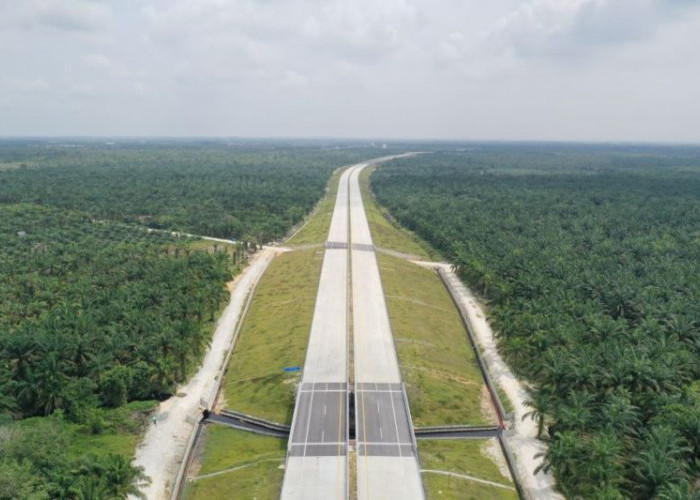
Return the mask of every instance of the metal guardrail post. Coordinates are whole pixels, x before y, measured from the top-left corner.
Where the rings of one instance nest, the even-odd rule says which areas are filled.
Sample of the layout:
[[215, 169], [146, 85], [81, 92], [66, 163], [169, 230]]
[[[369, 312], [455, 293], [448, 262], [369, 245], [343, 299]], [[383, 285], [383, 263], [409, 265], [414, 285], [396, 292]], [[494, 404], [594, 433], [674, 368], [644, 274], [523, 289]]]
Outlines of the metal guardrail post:
[[[408, 399], [405, 387], [405, 383], [401, 382], [402, 393], [402, 397], [404, 401], [405, 407], [407, 414], [407, 419], [409, 423], [409, 427], [412, 443], [412, 448], [414, 452], [414, 456], [419, 473], [419, 477], [421, 475], [421, 471], [419, 455], [415, 433], [415, 429], [413, 425]], [[423, 499], [427, 498], [427, 492], [421, 476], [421, 483], [421, 487], [423, 491]]]

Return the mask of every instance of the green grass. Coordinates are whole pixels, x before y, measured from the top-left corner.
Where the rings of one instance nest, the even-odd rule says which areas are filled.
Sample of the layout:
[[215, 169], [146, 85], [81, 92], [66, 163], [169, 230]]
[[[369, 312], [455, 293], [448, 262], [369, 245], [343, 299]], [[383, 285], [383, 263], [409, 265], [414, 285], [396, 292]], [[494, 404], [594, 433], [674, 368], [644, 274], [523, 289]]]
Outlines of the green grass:
[[[204, 440], [205, 445], [201, 458], [201, 467], [197, 474], [199, 476], [222, 471], [226, 472], [216, 476], [188, 482], [185, 494], [186, 499], [220, 499], [229, 498], [254, 499], [277, 498], [280, 494], [283, 475], [282, 465], [285, 457], [287, 440], [263, 436], [218, 425], [208, 425], [205, 431]], [[231, 472], [227, 469], [241, 467]]]
[[423, 483], [429, 500], [516, 500], [519, 498], [516, 492], [471, 481], [460, 478], [434, 474], [423, 473]]
[[514, 407], [510, 399], [504, 390], [500, 386], [496, 386], [496, 391], [498, 395], [504, 410], [506, 414], [514, 413]]
[[286, 452], [287, 440], [260, 435], [216, 424], [208, 424], [205, 429], [204, 438], [205, 446], [201, 460], [201, 467], [198, 472], [198, 476], [220, 471], [257, 461], [277, 458], [284, 459]]
[[360, 174], [359, 178], [365, 210], [370, 227], [374, 244], [378, 247], [412, 255], [426, 260], [439, 259], [439, 254], [411, 232], [392, 223], [388, 218], [388, 213], [376, 203], [369, 187], [369, 178], [374, 168], [370, 167], [364, 169]]
[[282, 371], [285, 366], [303, 366], [315, 302], [323, 253], [317, 248], [286, 253], [275, 258], [262, 278], [244, 323], [224, 380], [225, 407], [282, 423], [291, 423], [294, 405], [294, 387], [299, 378], [298, 374], [287, 374]]
[[[418, 440], [421, 469], [428, 469], [446, 471], [470, 476], [506, 485], [512, 485], [511, 477], [506, 477], [501, 473], [496, 464], [488, 455], [482, 452], [482, 448], [487, 445], [488, 440]], [[423, 480], [429, 499], [518, 499], [517, 492], [460, 478], [445, 476], [432, 473], [423, 473]]]
[[339, 169], [334, 174], [329, 181], [325, 196], [319, 202], [316, 208], [311, 214], [303, 227], [285, 242], [285, 245], [294, 246], [313, 244], [321, 244], [326, 241], [335, 204], [339, 180], [344, 169]]
[[403, 378], [406, 384], [412, 416], [416, 426], [452, 424], [475, 424], [492, 423], [491, 419], [485, 418], [481, 410], [481, 398], [485, 385], [458, 313], [449, 295], [437, 273], [396, 257], [378, 254], [378, 260], [396, 347]]
[[99, 456], [105, 456], [112, 453], [122, 455], [129, 458], [133, 458], [143, 428], [148, 425], [148, 414], [154, 410], [157, 405], [157, 401], [135, 401], [116, 409], [96, 410], [92, 421], [99, 420], [100, 433], [93, 433], [92, 425], [74, 423], [59, 417], [33, 417], [24, 419], [16, 424], [23, 429], [29, 429], [41, 425], [45, 419], [50, 418], [58, 425], [58, 432], [66, 436], [68, 444], [67, 453], [68, 458], [75, 459], [91, 454]]

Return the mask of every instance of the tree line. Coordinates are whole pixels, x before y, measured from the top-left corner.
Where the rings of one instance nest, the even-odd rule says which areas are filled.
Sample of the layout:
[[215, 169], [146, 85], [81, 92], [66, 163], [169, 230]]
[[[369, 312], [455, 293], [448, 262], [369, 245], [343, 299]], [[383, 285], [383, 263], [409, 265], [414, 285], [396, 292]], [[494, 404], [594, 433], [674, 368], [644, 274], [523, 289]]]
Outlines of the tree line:
[[[290, 227], [300, 222], [322, 196], [327, 182], [334, 168], [374, 155], [373, 149], [329, 150], [306, 147], [230, 147], [220, 141], [208, 143], [148, 142], [141, 144], [128, 143], [110, 147], [93, 143], [79, 143], [70, 148], [58, 144], [25, 142], [0, 144], [0, 203], [32, 203], [82, 211], [95, 217], [209, 236], [263, 243], [283, 237]], [[2, 170], [3, 163], [17, 168]]]
[[500, 350], [517, 373], [533, 382], [530, 416], [538, 421], [541, 438], [549, 442], [544, 466], [553, 471], [562, 492], [570, 498], [698, 498], [700, 486], [700, 155], [698, 148], [598, 147], [554, 145], [477, 145], [468, 150], [427, 155], [382, 166], [370, 179], [378, 200], [402, 223], [441, 250], [455, 265], [462, 278], [488, 302], [488, 313], [499, 338]]

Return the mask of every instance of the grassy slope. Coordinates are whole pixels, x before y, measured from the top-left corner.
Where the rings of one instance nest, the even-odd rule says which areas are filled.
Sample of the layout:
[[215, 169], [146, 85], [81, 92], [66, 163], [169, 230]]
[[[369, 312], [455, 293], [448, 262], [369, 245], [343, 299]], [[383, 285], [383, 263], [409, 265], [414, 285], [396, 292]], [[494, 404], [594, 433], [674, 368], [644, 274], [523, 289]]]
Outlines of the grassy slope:
[[439, 254], [416, 236], [404, 229], [399, 228], [391, 223], [387, 217], [386, 212], [376, 204], [369, 188], [369, 177], [374, 168], [365, 168], [361, 173], [359, 178], [362, 191], [363, 200], [374, 243], [378, 247], [413, 255], [422, 259], [439, 259]]
[[303, 227], [285, 242], [286, 245], [293, 246], [312, 244], [322, 244], [327, 238], [328, 233], [336, 199], [339, 180], [344, 169], [339, 169], [334, 174], [329, 181], [325, 197], [320, 201], [312, 214]]
[[[506, 485], [512, 485], [511, 478], [503, 476], [493, 461], [484, 456], [481, 449], [487, 442], [483, 440], [422, 440], [418, 442], [420, 455], [421, 467], [425, 469], [441, 470], [468, 475], [482, 479]], [[429, 498], [454, 499], [518, 499], [516, 492], [463, 479], [428, 473], [423, 473], [423, 479]]]
[[[436, 273], [404, 260], [379, 253], [377, 256], [403, 378], [407, 385], [409, 401], [415, 425], [419, 426], [455, 423], [487, 423], [481, 413], [481, 395], [484, 384], [458, 314], [447, 291]], [[426, 258], [434, 257], [434, 251], [411, 234], [389, 222], [369, 192], [369, 170], [365, 168], [360, 177], [363, 199], [374, 242], [377, 246]]]
[[315, 248], [282, 254], [274, 260], [262, 278], [244, 323], [224, 381], [225, 407], [283, 423], [290, 423], [294, 405], [294, 384], [298, 379], [298, 374], [284, 374], [284, 366], [303, 366], [315, 301], [323, 254]]
[[[447, 291], [436, 273], [399, 258], [377, 254], [403, 378], [406, 383], [413, 421], [417, 426], [453, 423], [493, 423], [482, 416], [480, 401], [484, 383], [458, 314]], [[480, 449], [483, 441], [459, 440], [420, 440], [419, 445], [421, 467], [465, 474], [505, 484], [511, 484], [510, 478], [504, 478], [491, 458], [483, 454]], [[391, 224], [374, 201], [369, 191], [369, 171], [365, 170], [360, 177], [365, 207], [373, 237], [377, 246], [426, 258], [437, 258], [437, 253], [410, 233]], [[423, 474], [423, 481], [429, 498], [454, 499], [518, 499], [515, 492], [456, 478], [432, 474]]]
[[492, 423], [481, 415], [481, 400], [484, 383], [459, 316], [441, 280], [435, 272], [395, 257], [379, 254], [378, 259], [402, 375], [406, 384], [415, 426], [454, 424], [465, 424]]
[[218, 425], [208, 425], [205, 433], [207, 445], [202, 455], [199, 476], [238, 467], [240, 469], [209, 478], [188, 482], [185, 497], [189, 499], [214, 499], [237, 498], [245, 499], [260, 498], [277, 498], [281, 489], [283, 471], [280, 467], [285, 457], [286, 447], [286, 440], [258, 435]]

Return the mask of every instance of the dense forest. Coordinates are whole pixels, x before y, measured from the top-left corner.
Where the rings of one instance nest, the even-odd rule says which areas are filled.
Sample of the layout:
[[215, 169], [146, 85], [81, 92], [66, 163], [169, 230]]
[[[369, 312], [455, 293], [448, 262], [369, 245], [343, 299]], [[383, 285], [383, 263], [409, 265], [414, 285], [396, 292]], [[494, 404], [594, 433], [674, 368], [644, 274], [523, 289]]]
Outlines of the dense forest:
[[[231, 276], [231, 256], [223, 252], [209, 253], [189, 250], [188, 243], [166, 235], [112, 223], [98, 222], [82, 214], [45, 207], [22, 204], [0, 206], [0, 239], [3, 248], [0, 261], [0, 422], [8, 426], [0, 428], [0, 473], [24, 479], [11, 482], [38, 497], [77, 497], [95, 489], [109, 496], [121, 496], [139, 475], [123, 456], [81, 458], [61, 463], [60, 455], [53, 452], [56, 442], [65, 442], [58, 419], [85, 426], [86, 432], [99, 434], [106, 424], [107, 408], [122, 407], [127, 401], [160, 398], [170, 395], [198, 363], [211, 335], [210, 323], [227, 294], [224, 284]], [[38, 415], [49, 415], [58, 412], [49, 422], [31, 425], [10, 424], [12, 420]], [[119, 480], [99, 472], [101, 467], [116, 468]], [[9, 493], [0, 491], [0, 498], [13, 498]]]
[[699, 498], [700, 482], [700, 149], [696, 148], [486, 144], [455, 152], [427, 155], [382, 166], [371, 178], [376, 197], [401, 223], [424, 237], [454, 263], [464, 280], [488, 301], [489, 315], [499, 337], [500, 349], [517, 372], [533, 382], [530, 416], [539, 422], [541, 437], [549, 442], [544, 464], [554, 472], [562, 492], [569, 498]]
[[221, 141], [199, 142], [182, 141], [105, 143], [100, 142], [57, 143], [9, 142], [0, 142], [0, 203], [34, 203], [84, 211], [96, 217], [210, 236], [264, 243], [281, 237], [307, 214], [321, 197], [332, 171], [340, 166], [380, 154], [372, 148], [346, 149], [260, 145], [256, 147]]
[[[194, 371], [210, 341], [213, 323], [228, 296], [225, 286], [245, 259], [245, 245], [202, 244], [200, 239], [172, 235], [170, 230], [262, 243], [286, 234], [319, 200], [333, 169], [374, 153], [367, 149], [339, 149], [309, 145], [208, 141], [37, 141], [0, 139], [0, 498], [119, 498], [138, 493], [137, 484], [147, 478], [130, 464], [135, 442], [156, 401], [167, 397]], [[146, 227], [169, 231], [146, 231]]]

